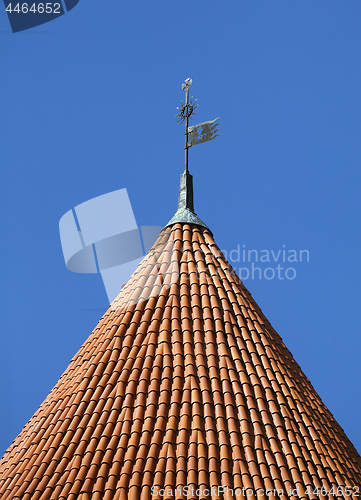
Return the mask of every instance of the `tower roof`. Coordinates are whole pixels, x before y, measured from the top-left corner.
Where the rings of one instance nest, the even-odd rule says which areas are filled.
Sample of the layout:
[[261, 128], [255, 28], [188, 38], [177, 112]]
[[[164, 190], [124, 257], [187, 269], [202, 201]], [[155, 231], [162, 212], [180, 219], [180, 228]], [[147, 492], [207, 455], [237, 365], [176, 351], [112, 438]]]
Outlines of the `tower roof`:
[[248, 497], [257, 498], [269, 490], [271, 498], [318, 498], [316, 488], [343, 498], [347, 487], [359, 486], [361, 482], [361, 458], [294, 359], [217, 246], [210, 231], [201, 224], [175, 223], [162, 230], [157, 241], [73, 359], [55, 387], [6, 452], [0, 464], [0, 495], [2, 499], [43, 500], [58, 499], [127, 500], [167, 498], [212, 498], [223, 499], [238, 498], [242, 488], [248, 488]]

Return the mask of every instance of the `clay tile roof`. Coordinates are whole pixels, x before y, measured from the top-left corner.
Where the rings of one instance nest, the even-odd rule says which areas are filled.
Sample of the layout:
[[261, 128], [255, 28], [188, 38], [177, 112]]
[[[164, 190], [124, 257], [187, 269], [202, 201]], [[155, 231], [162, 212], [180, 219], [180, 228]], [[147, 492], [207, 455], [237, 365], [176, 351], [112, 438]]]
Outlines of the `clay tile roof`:
[[[218, 248], [209, 229], [205, 225], [182, 222], [169, 225], [161, 232], [157, 241], [73, 359], [55, 387], [6, 452], [0, 464], [0, 496], [2, 500], [18, 499], [27, 500], [101, 500], [147, 500], [165, 497], [165, 493], [172, 491], [172, 498], [211, 498], [205, 492], [213, 488], [212, 498], [224, 499], [236, 498], [230, 494], [248, 488], [248, 498], [259, 498], [268, 489], [268, 496], [274, 499], [319, 498], [317, 491], [331, 492], [329, 498], [347, 498], [345, 487], [361, 486], [361, 458], [273, 328]], [[188, 494], [192, 488], [203, 491], [199, 496]]]

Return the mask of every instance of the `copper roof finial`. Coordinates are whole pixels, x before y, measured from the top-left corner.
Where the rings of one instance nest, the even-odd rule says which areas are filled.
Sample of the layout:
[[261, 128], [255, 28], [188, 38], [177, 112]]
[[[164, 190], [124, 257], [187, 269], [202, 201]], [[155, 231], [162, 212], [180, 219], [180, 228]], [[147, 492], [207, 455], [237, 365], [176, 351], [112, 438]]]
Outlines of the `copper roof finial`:
[[188, 149], [194, 144], [189, 139], [189, 134], [197, 127], [189, 127], [189, 119], [195, 113], [195, 110], [198, 106], [192, 95], [189, 99], [189, 89], [193, 82], [191, 78], [187, 78], [182, 85], [182, 88], [185, 92], [185, 103], [181, 102], [181, 107], [177, 107], [179, 113], [175, 116], [179, 118], [178, 122], [182, 123], [185, 122], [185, 167], [184, 172], [181, 176], [178, 206], [177, 211], [173, 218], [169, 221], [166, 227], [177, 223], [189, 223], [207, 227], [206, 224], [201, 221], [194, 211], [193, 190], [193, 177], [189, 174], [188, 163]]

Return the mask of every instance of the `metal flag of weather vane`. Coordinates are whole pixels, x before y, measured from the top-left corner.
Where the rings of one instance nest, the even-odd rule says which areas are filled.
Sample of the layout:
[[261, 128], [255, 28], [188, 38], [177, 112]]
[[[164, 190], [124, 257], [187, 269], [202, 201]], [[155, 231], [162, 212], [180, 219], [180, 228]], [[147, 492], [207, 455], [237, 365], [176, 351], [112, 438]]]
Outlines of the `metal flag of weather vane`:
[[189, 126], [189, 117], [193, 120], [192, 115], [196, 114], [195, 110], [198, 106], [196, 103], [197, 99], [193, 101], [193, 95], [189, 100], [189, 89], [193, 82], [189, 77], [182, 85], [182, 90], [185, 90], [186, 96], [185, 103], [181, 102], [182, 106], [177, 108], [179, 112], [175, 117], [179, 117], [178, 122], [183, 123], [185, 120], [185, 171], [188, 171], [188, 150], [191, 146], [203, 143], [212, 140], [216, 137], [218, 137], [220, 123], [218, 122], [219, 118], [209, 121], [203, 122], [197, 125]]

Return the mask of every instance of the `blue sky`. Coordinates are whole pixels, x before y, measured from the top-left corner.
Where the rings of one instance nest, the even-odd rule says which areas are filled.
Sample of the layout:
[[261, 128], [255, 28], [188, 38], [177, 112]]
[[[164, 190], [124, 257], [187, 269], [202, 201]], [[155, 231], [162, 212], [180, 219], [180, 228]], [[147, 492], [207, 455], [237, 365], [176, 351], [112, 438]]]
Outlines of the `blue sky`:
[[[239, 0], [178, 2], [166, 0], [130, 2], [82, 0], [72, 11], [56, 20], [28, 31], [13, 35], [4, 9], [0, 10], [1, 118], [1, 272], [0, 447], [1, 455], [43, 401], [108, 306], [100, 275], [77, 275], [66, 270], [60, 245], [58, 221], [69, 209], [96, 196], [127, 187], [138, 225], [165, 225], [176, 210], [180, 174], [183, 169], [183, 130], [174, 116], [182, 98], [181, 84], [187, 76], [193, 78], [192, 93], [200, 103], [195, 123], [221, 117], [221, 137], [190, 151], [190, 171], [194, 175], [195, 211], [209, 225], [219, 246], [228, 252], [235, 248], [309, 250], [309, 262], [293, 263], [298, 276], [292, 280], [245, 280], [245, 284], [355, 446], [361, 453], [360, 412], [360, 262], [361, 98], [361, 3], [357, 0], [276, 0]], [[234, 263], [237, 268], [252, 263]]]

